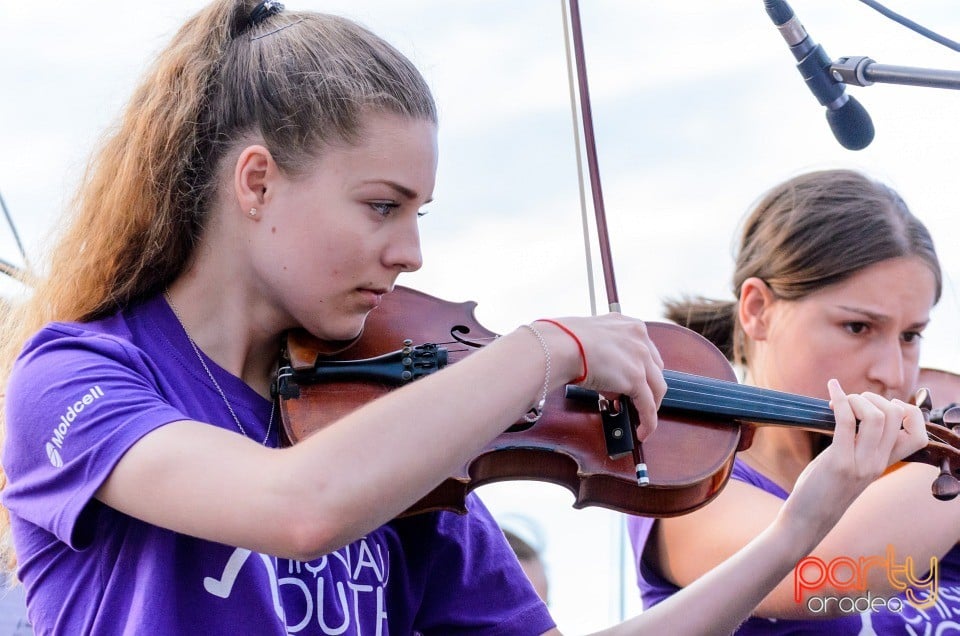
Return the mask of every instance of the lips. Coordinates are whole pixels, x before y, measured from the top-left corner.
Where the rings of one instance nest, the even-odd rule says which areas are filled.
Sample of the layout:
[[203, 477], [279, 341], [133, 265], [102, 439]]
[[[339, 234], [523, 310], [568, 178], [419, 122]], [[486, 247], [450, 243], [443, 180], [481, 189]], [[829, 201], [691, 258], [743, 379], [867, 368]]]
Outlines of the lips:
[[378, 307], [380, 304], [384, 294], [389, 293], [390, 289], [386, 288], [359, 288], [358, 291], [361, 296], [365, 299], [366, 303], [374, 307]]

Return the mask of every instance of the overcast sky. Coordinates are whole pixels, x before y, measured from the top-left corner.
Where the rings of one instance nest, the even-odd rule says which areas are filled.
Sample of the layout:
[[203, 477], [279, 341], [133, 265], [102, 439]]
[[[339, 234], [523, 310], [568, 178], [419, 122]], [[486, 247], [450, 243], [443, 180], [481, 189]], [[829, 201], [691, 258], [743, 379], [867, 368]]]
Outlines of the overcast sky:
[[[650, 320], [659, 319], [662, 298], [690, 292], [730, 298], [733, 236], [745, 211], [764, 189], [800, 171], [828, 167], [856, 167], [893, 185], [932, 231], [944, 265], [947, 289], [923, 344], [924, 364], [960, 371], [959, 309], [954, 285], [960, 271], [958, 200], [957, 157], [960, 92], [886, 85], [848, 89], [872, 113], [877, 138], [865, 151], [847, 152], [832, 139], [820, 107], [803, 84], [786, 47], [758, 0], [690, 1], [583, 0], [582, 11], [602, 177], [623, 311]], [[384, 36], [414, 60], [434, 89], [441, 113], [441, 154], [436, 197], [422, 223], [426, 266], [400, 282], [453, 301], [476, 300], [480, 322], [499, 333], [538, 316], [589, 313], [559, 1], [555, 0], [289, 0], [288, 7], [331, 11], [352, 17]], [[46, 241], [97, 137], [113, 122], [143, 68], [181, 22], [204, 3], [193, 0], [30, 3], [0, 0], [0, 188], [34, 263], [43, 261]], [[576, 633], [605, 626], [622, 611], [617, 570], [619, 519], [601, 510], [571, 511], [569, 494], [557, 487], [508, 484], [480, 490], [497, 515], [528, 513], [544, 526], [555, 613], [563, 629]], [[895, 25], [856, 0], [796, 0], [791, 4], [807, 29], [832, 58], [864, 54], [883, 64], [958, 69], [959, 55]], [[889, 6], [954, 39], [960, 39], [960, 15], [953, 0], [890, 0]], [[0, 258], [22, 263], [9, 233], [0, 228]], [[632, 581], [626, 581], [627, 611], [636, 611]]]

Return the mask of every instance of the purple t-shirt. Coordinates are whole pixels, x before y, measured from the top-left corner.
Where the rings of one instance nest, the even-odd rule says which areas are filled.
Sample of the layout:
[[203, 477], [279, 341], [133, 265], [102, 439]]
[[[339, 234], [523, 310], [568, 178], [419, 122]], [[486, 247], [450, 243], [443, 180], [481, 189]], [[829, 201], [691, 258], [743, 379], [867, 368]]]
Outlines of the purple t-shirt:
[[[735, 632], [740, 636], [825, 634], [859, 636], [873, 636], [902, 635], [906, 636], [960, 634], [960, 548], [955, 547], [938, 561], [939, 579], [936, 602], [931, 608], [917, 609], [902, 596], [899, 612], [881, 608], [831, 619], [790, 620], [751, 617]], [[677, 592], [679, 588], [663, 576], [655, 565], [644, 556], [644, 549], [655, 523], [654, 519], [628, 516], [627, 527], [635, 558], [638, 585], [645, 608], [653, 606]], [[730, 478], [745, 482], [785, 500], [789, 495], [784, 489], [737, 458]], [[900, 565], [903, 557], [895, 557]], [[930, 496], [927, 492], [917, 496]]]
[[[555, 626], [493, 519], [476, 496], [468, 497], [469, 515], [435, 512], [393, 521], [353, 543], [312, 562], [291, 561], [180, 534], [139, 521], [101, 504], [94, 496], [122, 455], [145, 434], [170, 422], [187, 419], [204, 421], [241, 434], [162, 295], [108, 318], [87, 324], [51, 324], [31, 339], [18, 360], [8, 386], [6, 405], [7, 440], [2, 461], [10, 480], [2, 499], [11, 512], [13, 536], [32, 623], [38, 634], [238, 634], [279, 635], [540, 634]], [[207, 357], [206, 362], [250, 437], [260, 442], [266, 435], [272, 404]], [[276, 422], [266, 444], [277, 447]], [[251, 519], [251, 523], [270, 523], [270, 519]]]

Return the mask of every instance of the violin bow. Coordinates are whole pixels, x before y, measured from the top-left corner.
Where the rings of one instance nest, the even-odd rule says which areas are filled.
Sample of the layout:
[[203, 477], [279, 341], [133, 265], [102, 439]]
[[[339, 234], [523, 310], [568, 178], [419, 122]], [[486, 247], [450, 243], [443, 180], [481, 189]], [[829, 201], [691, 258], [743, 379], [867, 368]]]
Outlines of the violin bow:
[[[598, 239], [598, 244], [606, 290], [609, 311], [620, 313], [621, 308], [617, 291], [601, 184], [587, 74], [582, 30], [578, 0], [569, 0], [570, 18], [570, 32], [572, 36], [582, 125]], [[613, 458], [629, 452], [633, 455], [638, 486], [649, 485], [648, 469], [643, 456], [642, 445], [636, 434], [637, 412], [628, 396], [621, 396], [614, 405], [601, 396], [599, 405], [608, 453]], [[577, 143], [579, 168], [579, 139]]]

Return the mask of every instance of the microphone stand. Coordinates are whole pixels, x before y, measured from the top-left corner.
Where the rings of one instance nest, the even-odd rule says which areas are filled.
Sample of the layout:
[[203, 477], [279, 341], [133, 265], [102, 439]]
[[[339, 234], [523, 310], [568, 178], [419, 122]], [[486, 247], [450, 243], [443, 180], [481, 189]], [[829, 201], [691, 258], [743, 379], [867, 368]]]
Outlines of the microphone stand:
[[886, 83], [937, 88], [960, 89], [960, 71], [956, 71], [877, 64], [873, 59], [863, 56], [852, 56], [838, 59], [829, 66], [830, 74], [835, 81], [856, 86], [869, 86], [875, 83]]

